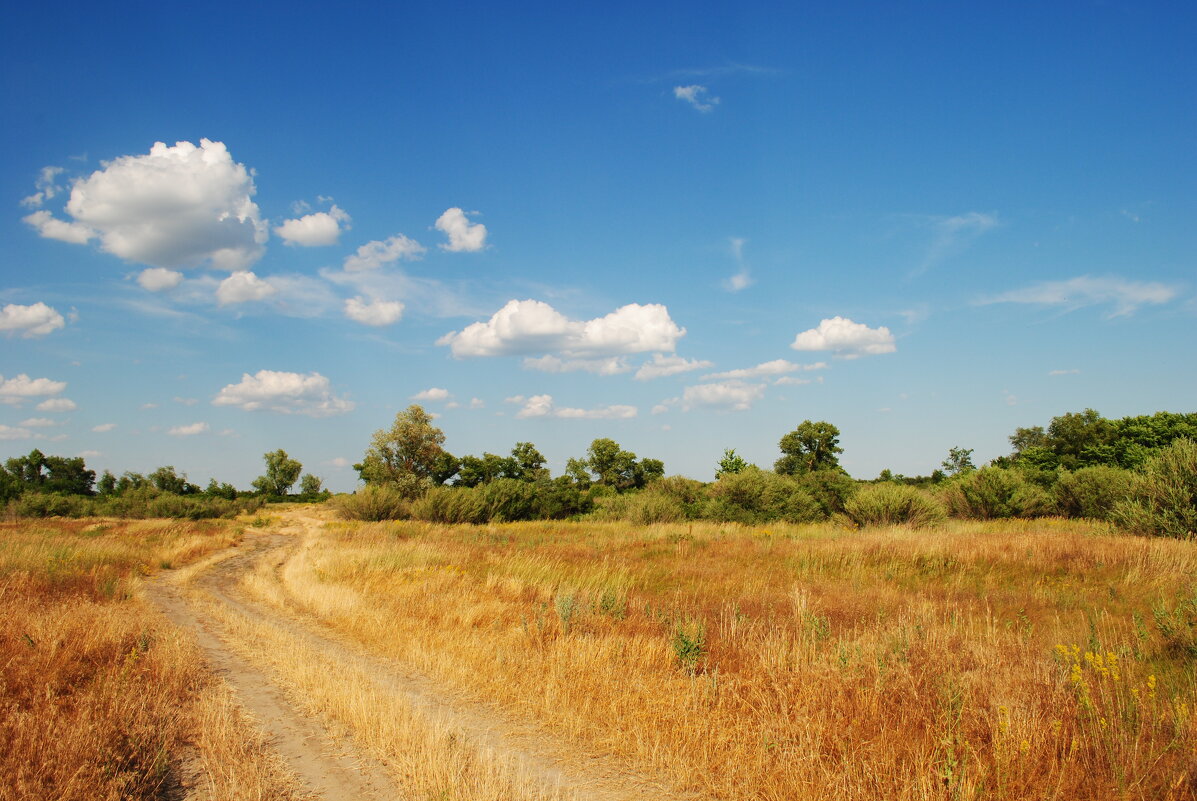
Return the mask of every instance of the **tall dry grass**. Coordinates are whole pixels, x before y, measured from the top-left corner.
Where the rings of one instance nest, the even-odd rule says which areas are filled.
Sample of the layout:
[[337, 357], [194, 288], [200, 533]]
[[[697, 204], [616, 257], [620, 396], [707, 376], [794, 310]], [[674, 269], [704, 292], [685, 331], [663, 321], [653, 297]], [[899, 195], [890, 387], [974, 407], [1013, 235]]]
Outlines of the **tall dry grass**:
[[[0, 524], [0, 777], [0, 799], [155, 799], [164, 797], [184, 778], [186, 760], [200, 760], [193, 781], [206, 787], [210, 797], [236, 799], [293, 797], [288, 780], [222, 688], [204, 670], [195, 646], [135, 598], [138, 578], [169, 565], [180, 565], [233, 543], [238, 535], [231, 525], [143, 521], [134, 523], [111, 521], [41, 521]], [[214, 761], [230, 764], [222, 773], [205, 768]]]
[[1197, 551], [1191, 543], [1122, 536], [1095, 524], [1043, 519], [949, 523], [930, 531], [890, 528], [847, 531], [829, 526], [660, 525], [537, 523], [450, 527], [423, 523], [331, 524], [276, 574], [256, 577], [249, 588], [275, 604], [306, 611], [378, 653], [400, 658], [461, 689], [543, 725], [583, 750], [604, 750], [666, 777], [674, 787], [714, 798], [952, 799], [1154, 799], [1195, 797], [1194, 656], [1197, 651]]

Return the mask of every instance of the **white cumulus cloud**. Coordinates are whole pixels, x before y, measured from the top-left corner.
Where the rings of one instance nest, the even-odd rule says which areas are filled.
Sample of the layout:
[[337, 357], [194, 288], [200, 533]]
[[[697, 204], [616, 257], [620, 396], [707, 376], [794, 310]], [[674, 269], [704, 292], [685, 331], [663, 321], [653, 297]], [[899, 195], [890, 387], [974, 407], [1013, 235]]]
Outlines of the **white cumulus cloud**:
[[334, 394], [328, 378], [316, 372], [305, 375], [301, 373], [261, 370], [253, 375], [245, 373], [239, 383], [226, 385], [213, 400], [213, 406], [235, 406], [248, 411], [267, 409], [286, 414], [302, 414], [314, 417], [323, 417], [349, 412], [356, 406], [353, 402]]
[[398, 321], [402, 316], [404, 309], [404, 303], [397, 301], [369, 300], [360, 296], [346, 299], [344, 303], [344, 313], [346, 317], [363, 324], [378, 327], [390, 325]]
[[832, 318], [822, 320], [818, 327], [799, 333], [790, 347], [802, 351], [832, 351], [841, 358], [855, 358], [861, 355], [872, 355], [896, 352], [895, 339], [887, 327], [882, 326], [874, 329], [846, 318], [837, 316]]
[[1016, 303], [1063, 307], [1070, 310], [1088, 306], [1107, 305], [1113, 307], [1107, 316], [1111, 318], [1132, 314], [1144, 305], [1159, 305], [1173, 300], [1178, 294], [1176, 288], [1157, 282], [1131, 281], [1111, 276], [1105, 277], [1095, 277], [1086, 275], [1065, 280], [1044, 282], [979, 301], [981, 305], [997, 303]]
[[679, 356], [655, 353], [650, 361], [643, 363], [637, 371], [634, 377], [639, 380], [647, 380], [679, 374], [695, 370], [709, 368], [714, 364], [708, 360], [687, 359]]
[[29, 418], [18, 424], [22, 427], [29, 428], [36, 428], [53, 427], [59, 425], [59, 422], [49, 418]]
[[533, 300], [511, 300], [487, 321], [473, 323], [459, 332], [452, 332], [438, 339], [436, 344], [449, 346], [457, 358], [548, 353], [575, 359], [589, 359], [652, 351], [669, 352], [675, 350], [677, 340], [686, 333], [670, 317], [666, 307], [659, 304], [628, 304], [605, 316], [587, 321], [572, 321], [546, 303]]
[[149, 292], [158, 292], [172, 289], [180, 284], [185, 279], [181, 272], [161, 267], [143, 269], [137, 277], [137, 283]]
[[433, 387], [417, 393], [411, 397], [412, 400], [425, 401], [445, 401], [453, 397], [447, 389], [435, 387]]
[[43, 336], [64, 327], [65, 321], [62, 315], [54, 309], [41, 301], [30, 305], [6, 304], [0, 312], [0, 331], [10, 334], [17, 333], [26, 338]]
[[446, 210], [437, 220], [435, 224], [436, 229], [441, 231], [449, 237], [449, 243], [440, 245], [443, 250], [453, 252], [476, 252], [484, 249], [487, 235], [486, 226], [480, 223], [470, 223], [466, 214], [460, 207], [453, 207]]
[[673, 90], [675, 98], [684, 102], [700, 112], [707, 113], [711, 112], [721, 101], [719, 97], [712, 96], [706, 86], [694, 84], [685, 86], [675, 86]]
[[242, 270], [259, 260], [269, 233], [252, 198], [256, 191], [252, 175], [243, 164], [235, 163], [224, 144], [203, 139], [198, 146], [184, 140], [171, 146], [156, 141], [148, 154], [121, 156], [105, 164], [103, 169], [75, 182], [65, 209], [72, 222], [53, 219], [48, 212], [37, 212], [24, 219], [44, 236], [79, 243], [97, 237], [103, 250], [128, 261], [163, 267], [190, 267], [207, 265], [224, 270]]
[[104, 423], [92, 427], [91, 431], [98, 433], [104, 433], [112, 431], [117, 427], [117, 423]]
[[410, 260], [419, 260], [427, 250], [416, 241], [402, 234], [398, 234], [385, 240], [376, 240], [368, 242], [358, 248], [355, 254], [346, 258], [343, 265], [344, 270], [351, 272], [377, 269], [384, 265], [403, 259]]
[[221, 282], [216, 292], [217, 302], [222, 306], [261, 300], [276, 294], [278, 290], [273, 286], [250, 271], [235, 271]]
[[169, 429], [168, 434], [175, 437], [193, 436], [206, 432], [210, 429], [207, 422], [196, 422], [191, 424], [176, 426]]
[[63, 398], [51, 398], [37, 404], [35, 408], [39, 411], [48, 412], [67, 412], [77, 409], [77, 405], [69, 399]]
[[37, 397], [57, 395], [66, 389], [67, 383], [46, 378], [32, 378], [23, 373], [7, 379], [0, 375], [0, 402], [12, 405], [18, 405], [26, 400]]
[[282, 224], [274, 228], [274, 232], [288, 245], [296, 245], [306, 247], [327, 246], [337, 244], [341, 231], [349, 229], [351, 220], [350, 216], [336, 205], [332, 205], [328, 212], [315, 212], [298, 218], [285, 220]]
[[525, 400], [521, 398], [517, 402], [523, 402], [523, 406], [515, 416], [522, 419], [542, 417], [552, 417], [566, 419], [629, 419], [638, 416], [636, 407], [628, 405], [611, 405], [589, 409], [558, 407], [554, 404], [552, 396], [547, 394], [533, 396]]
[[755, 384], [737, 380], [730, 380], [686, 387], [682, 396], [683, 409], [687, 411], [696, 408], [708, 408], [720, 410], [743, 411], [750, 409], [754, 403], [764, 397], [766, 386], [762, 384]]

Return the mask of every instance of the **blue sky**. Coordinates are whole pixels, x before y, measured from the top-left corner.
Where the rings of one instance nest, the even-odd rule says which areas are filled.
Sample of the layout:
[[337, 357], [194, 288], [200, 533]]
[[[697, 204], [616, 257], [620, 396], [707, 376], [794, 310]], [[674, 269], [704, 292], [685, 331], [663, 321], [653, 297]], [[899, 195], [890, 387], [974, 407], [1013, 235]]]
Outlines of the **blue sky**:
[[119, 472], [172, 464], [202, 484], [213, 476], [244, 486], [262, 470], [261, 453], [281, 446], [335, 489], [350, 489], [369, 435], [414, 401], [435, 412], [453, 453], [507, 452], [516, 441], [535, 442], [556, 472], [600, 435], [666, 463], [667, 471], [708, 479], [726, 446], [765, 467], [778, 456], [777, 441], [804, 419], [829, 420], [842, 430], [843, 464], [856, 477], [933, 471], [952, 446], [974, 447], [978, 461], [1006, 453], [1012, 430], [1091, 406], [1108, 416], [1194, 409], [1197, 306], [1197, 71], [1191, 45], [1197, 14], [1187, 3], [828, 4], [607, 4], [588, 10], [553, 4], [345, 4], [316, 11], [269, 3], [208, 5], [184, 14], [162, 4], [51, 4], [7, 9], [0, 36], [2, 217], [0, 449], [6, 457], [37, 447]]

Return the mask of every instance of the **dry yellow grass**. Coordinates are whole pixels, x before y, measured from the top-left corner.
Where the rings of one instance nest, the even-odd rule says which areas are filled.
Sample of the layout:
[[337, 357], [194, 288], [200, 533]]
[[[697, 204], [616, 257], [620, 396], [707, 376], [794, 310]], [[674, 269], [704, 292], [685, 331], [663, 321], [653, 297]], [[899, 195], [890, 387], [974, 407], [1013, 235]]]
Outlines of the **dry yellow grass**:
[[178, 781], [186, 760], [199, 760], [195, 778], [211, 799], [292, 799], [291, 785], [221, 687], [202, 668], [193, 644], [134, 597], [138, 578], [164, 566], [182, 564], [235, 542], [237, 532], [229, 524], [100, 521], [43, 521], [0, 524], [0, 773], [0, 799], [121, 799], [158, 798]]
[[1086, 523], [1040, 520], [985, 523], [956, 522], [931, 532], [899, 529], [848, 531], [827, 526], [750, 528], [709, 524], [639, 527], [622, 524], [529, 523], [457, 528], [416, 523], [332, 525], [311, 539], [280, 570], [256, 574], [247, 589], [280, 607], [303, 610], [379, 654], [391, 656], [531, 721], [586, 750], [616, 753], [632, 765], [667, 776], [674, 787], [717, 799], [1190, 798], [1196, 795], [1193, 653], [1197, 651], [1197, 551], [1191, 543], [1124, 537]]

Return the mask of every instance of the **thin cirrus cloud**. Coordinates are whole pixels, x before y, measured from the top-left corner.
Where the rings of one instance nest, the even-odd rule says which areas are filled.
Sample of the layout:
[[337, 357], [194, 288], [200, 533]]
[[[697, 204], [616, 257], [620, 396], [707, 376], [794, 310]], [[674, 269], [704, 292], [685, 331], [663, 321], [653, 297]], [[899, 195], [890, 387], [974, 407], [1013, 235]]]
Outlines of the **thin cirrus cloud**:
[[689, 105], [696, 110], [703, 113], [710, 113], [721, 102], [720, 98], [712, 95], [706, 86], [697, 84], [682, 86], [674, 86], [673, 93], [675, 98]]
[[1143, 306], [1165, 304], [1175, 299], [1178, 293], [1177, 288], [1156, 282], [1131, 281], [1112, 276], [1098, 277], [1085, 275], [1065, 280], [1044, 282], [976, 301], [977, 306], [1001, 303], [1013, 303], [1060, 307], [1068, 311], [1091, 306], [1110, 306], [1108, 318], [1132, 315]]
[[65, 320], [60, 313], [43, 302], [38, 302], [30, 305], [6, 304], [0, 312], [0, 331], [10, 335], [17, 334], [24, 338], [32, 338], [44, 336], [65, 326]]
[[747, 288], [755, 282], [744, 259], [743, 251], [747, 240], [743, 238], [734, 237], [729, 240], [731, 253], [737, 264], [739, 270], [722, 283], [725, 290], [735, 293]]
[[248, 411], [269, 410], [285, 414], [299, 414], [314, 417], [326, 417], [353, 411], [355, 403], [333, 393], [330, 380], [319, 373], [302, 374], [293, 372], [261, 370], [253, 375], [244, 373], [240, 382], [224, 386], [211, 403], [217, 406], [232, 406]]
[[546, 303], [533, 300], [511, 300], [485, 322], [476, 322], [457, 332], [451, 332], [437, 340], [437, 345], [448, 346], [456, 358], [516, 355], [551, 354], [573, 359], [591, 359], [645, 352], [672, 352], [685, 331], [670, 318], [667, 308], [659, 304], [628, 304], [602, 317], [586, 321], [571, 320]]
[[755, 402], [763, 398], [766, 390], [765, 384], [750, 383], [739, 379], [694, 385], [685, 388], [680, 402], [684, 411], [700, 408], [728, 411], [745, 411], [750, 409]]
[[311, 247], [330, 246], [338, 243], [341, 232], [350, 228], [351, 218], [346, 212], [334, 204], [327, 212], [316, 212], [292, 219], [285, 220], [282, 224], [274, 228], [274, 232], [289, 246]]
[[864, 355], [876, 355], [896, 352], [896, 345], [894, 337], [887, 327], [870, 328], [864, 324], [855, 322], [848, 318], [837, 316], [822, 320], [817, 327], [799, 333], [790, 347], [795, 350], [804, 351], [832, 351], [837, 358], [852, 359]]
[[931, 217], [926, 220], [933, 232], [933, 237], [920, 264], [909, 273], [909, 278], [917, 277], [932, 269], [940, 263], [965, 251], [978, 238], [985, 233], [1001, 225], [1001, 220], [996, 214], [973, 211], [949, 217]]
[[563, 359], [551, 354], [540, 357], [525, 357], [522, 363], [524, 368], [549, 373], [564, 373], [582, 371], [593, 373], [597, 375], [614, 375], [629, 372], [631, 368], [625, 357], [617, 356], [589, 359]]
[[825, 369], [828, 365], [824, 362], [817, 362], [809, 364], [799, 364], [783, 359], [778, 359], [762, 363], [753, 367], [737, 369], [703, 376], [703, 380], [734, 379], [751, 379], [780, 376], [797, 371], [809, 371]]
[[210, 429], [209, 424], [205, 422], [197, 422], [189, 424], [171, 427], [167, 432], [170, 436], [181, 437], [194, 436], [205, 433]]
[[679, 356], [654, 353], [652, 359], [642, 364], [634, 376], [638, 380], [651, 380], [657, 378], [680, 374], [713, 366], [712, 362], [706, 360], [688, 359]]
[[244, 270], [260, 258], [269, 235], [253, 197], [256, 192], [252, 175], [243, 164], [235, 163], [224, 143], [201, 139], [199, 146], [185, 140], [170, 146], [156, 141], [147, 154], [118, 156], [88, 177], [75, 181], [64, 209], [70, 220], [59, 219], [43, 208], [23, 218], [42, 236], [79, 245], [97, 239], [101, 250], [130, 262], [169, 268], [208, 266], [224, 270]]
[[450, 207], [435, 222], [436, 229], [446, 234], [449, 239], [448, 243], [441, 244], [440, 248], [449, 252], [475, 252], [483, 250], [486, 246], [487, 230], [486, 226], [480, 223], [471, 223], [466, 212], [458, 207]]
[[518, 396], [507, 400], [511, 402], [524, 404], [515, 416], [521, 419], [549, 417], [563, 419], [630, 419], [637, 416], [638, 411], [635, 406], [625, 405], [611, 405], [587, 409], [556, 406], [551, 395], [544, 394], [525, 398]]
[[19, 427], [15, 427], [4, 424], [0, 424], [0, 440], [7, 440], [12, 441], [30, 439], [34, 436], [33, 432], [25, 428]]

